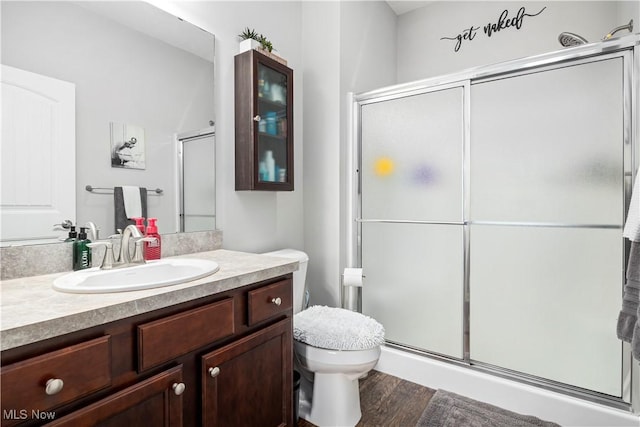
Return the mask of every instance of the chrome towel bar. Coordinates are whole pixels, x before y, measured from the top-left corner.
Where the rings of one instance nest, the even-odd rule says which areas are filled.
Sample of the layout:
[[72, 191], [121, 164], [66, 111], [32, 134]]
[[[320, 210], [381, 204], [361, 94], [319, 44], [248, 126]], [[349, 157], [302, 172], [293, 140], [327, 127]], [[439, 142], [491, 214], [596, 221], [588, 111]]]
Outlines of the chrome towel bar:
[[[113, 188], [99, 187], [94, 187], [90, 185], [86, 185], [85, 188], [86, 191], [98, 194], [113, 194]], [[158, 196], [163, 194], [163, 189], [159, 188], [155, 188], [157, 189], [149, 189], [148, 192], [149, 195], [158, 195]]]

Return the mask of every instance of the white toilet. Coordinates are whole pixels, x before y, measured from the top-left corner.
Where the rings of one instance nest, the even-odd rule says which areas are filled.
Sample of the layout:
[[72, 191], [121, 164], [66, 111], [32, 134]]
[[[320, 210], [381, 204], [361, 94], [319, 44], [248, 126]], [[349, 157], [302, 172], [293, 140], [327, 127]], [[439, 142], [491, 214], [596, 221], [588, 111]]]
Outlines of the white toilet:
[[361, 417], [358, 379], [367, 373], [377, 364], [380, 354], [380, 346], [384, 341], [384, 328], [376, 321], [360, 313], [338, 308], [314, 306], [302, 311], [305, 294], [305, 284], [308, 256], [303, 252], [290, 249], [279, 250], [264, 255], [292, 258], [300, 262], [299, 270], [293, 273], [294, 351], [297, 368], [302, 370], [301, 397], [299, 411], [300, 417], [318, 426], [355, 426]]

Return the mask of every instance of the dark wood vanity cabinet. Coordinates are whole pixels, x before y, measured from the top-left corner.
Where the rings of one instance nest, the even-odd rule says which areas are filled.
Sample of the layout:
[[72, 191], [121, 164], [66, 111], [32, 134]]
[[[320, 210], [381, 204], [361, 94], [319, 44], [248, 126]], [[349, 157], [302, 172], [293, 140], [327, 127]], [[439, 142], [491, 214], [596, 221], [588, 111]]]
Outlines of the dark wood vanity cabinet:
[[235, 190], [294, 191], [293, 133], [293, 70], [256, 50], [251, 50], [235, 56]]
[[183, 425], [183, 409], [181, 388], [187, 388], [182, 381], [182, 366], [179, 365], [162, 373], [143, 380], [112, 395], [55, 420], [47, 425], [61, 427], [95, 426], [108, 427], [134, 426], [138, 425], [175, 427]]
[[291, 424], [292, 398], [292, 369], [288, 367], [291, 336], [291, 319], [287, 318], [273, 325], [202, 357], [202, 384], [203, 426], [210, 427], [250, 427], [258, 425], [262, 427], [277, 427]]
[[291, 274], [250, 285], [59, 337], [2, 352], [1, 385], [2, 426], [25, 425], [85, 426], [134, 426], [143, 424], [150, 426], [293, 426], [292, 282]]

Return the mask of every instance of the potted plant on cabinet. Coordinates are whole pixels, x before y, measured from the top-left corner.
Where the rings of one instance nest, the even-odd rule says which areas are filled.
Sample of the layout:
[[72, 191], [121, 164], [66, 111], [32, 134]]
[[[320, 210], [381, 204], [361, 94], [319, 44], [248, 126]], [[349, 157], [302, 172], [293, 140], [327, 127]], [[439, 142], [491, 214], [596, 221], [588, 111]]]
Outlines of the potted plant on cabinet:
[[261, 46], [260, 39], [261, 36], [252, 29], [247, 28], [237, 36], [241, 39], [239, 52], [243, 52], [249, 50], [256, 49]]
[[285, 65], [287, 64], [287, 61], [277, 55], [273, 51], [273, 45], [271, 41], [266, 38], [263, 34], [259, 34], [253, 29], [246, 27], [244, 31], [238, 35], [241, 40], [239, 49], [240, 53], [250, 50], [255, 49], [275, 60]]

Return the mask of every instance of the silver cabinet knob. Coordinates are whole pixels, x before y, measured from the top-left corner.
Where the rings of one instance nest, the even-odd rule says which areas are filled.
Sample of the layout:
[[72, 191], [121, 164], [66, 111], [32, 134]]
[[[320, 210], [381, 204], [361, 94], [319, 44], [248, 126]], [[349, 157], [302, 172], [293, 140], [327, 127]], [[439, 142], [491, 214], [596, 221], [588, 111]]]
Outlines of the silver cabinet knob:
[[254, 121], [259, 122], [261, 120], [261, 116], [260, 115], [256, 115], [253, 119]]
[[272, 303], [278, 306], [280, 306], [282, 302], [281, 298], [280, 297], [276, 297], [271, 300]]
[[54, 378], [47, 380], [45, 387], [45, 391], [47, 395], [54, 395], [62, 391], [64, 384], [63, 380], [57, 378]]
[[173, 392], [174, 390], [175, 395], [179, 396], [180, 395], [184, 392], [186, 387], [184, 383], [174, 383], [172, 386]]
[[215, 378], [220, 372], [220, 368], [218, 367], [213, 367], [208, 369], [209, 375], [213, 378]]

